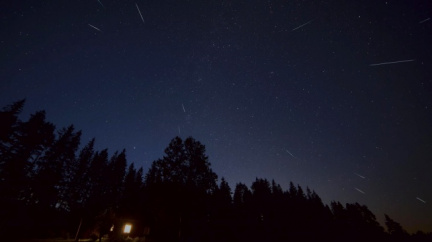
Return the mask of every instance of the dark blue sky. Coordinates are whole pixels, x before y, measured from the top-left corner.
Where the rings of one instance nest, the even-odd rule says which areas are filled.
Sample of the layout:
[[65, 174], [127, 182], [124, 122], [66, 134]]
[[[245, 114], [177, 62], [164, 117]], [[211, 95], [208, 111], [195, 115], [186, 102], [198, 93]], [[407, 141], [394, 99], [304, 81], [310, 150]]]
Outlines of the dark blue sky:
[[[27, 1], [0, 3], [0, 105], [4, 106], [23, 98], [27, 99], [23, 120], [37, 110], [46, 110], [48, 119], [60, 128], [72, 124], [83, 131], [82, 144], [95, 136], [98, 149], [108, 148], [112, 152], [126, 148], [128, 161], [147, 169], [153, 160], [162, 157], [164, 149], [176, 134], [183, 138], [191, 136], [205, 144], [214, 170], [220, 177], [225, 177], [233, 189], [237, 182], [251, 183], [256, 177], [273, 179], [287, 189], [289, 181], [312, 188], [328, 203], [333, 200], [367, 205], [382, 222], [385, 212], [411, 232], [418, 230], [432, 231], [432, 79], [432, 3], [428, 1], [246, 1], [115, 1], [111, 0], [65, 1]], [[404, 62], [372, 66], [377, 63]]]

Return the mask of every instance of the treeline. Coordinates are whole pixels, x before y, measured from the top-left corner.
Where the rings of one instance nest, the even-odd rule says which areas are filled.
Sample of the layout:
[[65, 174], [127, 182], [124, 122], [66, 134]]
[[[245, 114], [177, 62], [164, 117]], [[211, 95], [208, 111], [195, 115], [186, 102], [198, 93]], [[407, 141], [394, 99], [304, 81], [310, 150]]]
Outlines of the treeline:
[[291, 183], [287, 191], [275, 182], [257, 178], [250, 187], [241, 183], [236, 184], [234, 192], [223, 178], [218, 184], [218, 176], [213, 172], [205, 152], [205, 146], [192, 138], [183, 139], [175, 137], [165, 150], [165, 154], [161, 159], [154, 161], [146, 173], [127, 162], [125, 150], [109, 155], [108, 150], [94, 150], [94, 138], [80, 149], [81, 132], [70, 126], [56, 131], [56, 127], [45, 119], [45, 111], [33, 113], [26, 122], [18, 118], [26, 101], [22, 100], [5, 107], [0, 114], [0, 239], [65, 238], [100, 238], [105, 235], [112, 240], [123, 240], [125, 235], [121, 233], [123, 223], [130, 222], [134, 226], [130, 235], [148, 241], [431, 241], [432, 235], [420, 232], [410, 235], [396, 222], [385, 214], [387, 231], [377, 221], [375, 216], [366, 206], [355, 203], [343, 205], [337, 201], [326, 206], [314, 191]]

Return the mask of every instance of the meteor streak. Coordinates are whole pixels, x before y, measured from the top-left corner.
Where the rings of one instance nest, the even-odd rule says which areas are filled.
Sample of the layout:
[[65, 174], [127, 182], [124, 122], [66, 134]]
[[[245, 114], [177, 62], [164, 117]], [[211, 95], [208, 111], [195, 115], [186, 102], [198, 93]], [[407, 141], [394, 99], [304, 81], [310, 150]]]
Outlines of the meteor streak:
[[365, 194], [365, 192], [357, 188], [355, 188], [356, 190], [363, 194]]
[[145, 22], [142, 15], [140, 10], [137, 4], [136, 3], [136, 7], [141, 18], [143, 23], [145, 23]]
[[102, 32], [100, 29], [90, 24], [88, 24], [89, 26], [101, 32]]
[[427, 19], [420, 21], [419, 24], [421, 24], [425, 22], [430, 20], [430, 18], [427, 18]]
[[400, 63], [411, 62], [415, 60], [413, 59], [409, 59], [411, 60], [403, 60], [390, 62], [386, 62], [374, 64], [370, 64], [369, 66], [375, 66], [384, 65], [393, 64]]
[[98, 1], [103, 8], [104, 6], [100, 0], [98, 0]]
[[356, 173], [353, 173], [363, 179], [365, 179], [365, 177], [360, 175]]
[[307, 22], [291, 30], [294, 31], [305, 26], [306, 25], [312, 22], [314, 20], [311, 20]]
[[286, 150], [287, 153], [293, 157], [296, 158], [290, 151]]

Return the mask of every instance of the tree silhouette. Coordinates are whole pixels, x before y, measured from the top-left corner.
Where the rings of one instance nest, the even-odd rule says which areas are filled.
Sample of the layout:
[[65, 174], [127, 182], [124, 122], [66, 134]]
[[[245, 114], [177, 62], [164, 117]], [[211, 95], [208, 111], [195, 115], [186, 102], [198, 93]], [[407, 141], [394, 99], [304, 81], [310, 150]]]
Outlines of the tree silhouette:
[[213, 232], [217, 230], [217, 233], [212, 233], [211, 237], [217, 240], [222, 240], [225, 238], [232, 237], [233, 231], [232, 232], [233, 210], [233, 206], [231, 193], [231, 189], [227, 181], [223, 178], [222, 178], [219, 186], [210, 197], [208, 217], [206, 222], [209, 223], [209, 226]]
[[[212, 170], [204, 145], [190, 137], [185, 140], [177, 137], [171, 140], [162, 158], [153, 162], [143, 181], [143, 168], [137, 169], [133, 163], [127, 164], [126, 151], [116, 152], [109, 158], [107, 149], [94, 151], [95, 138], [78, 151], [81, 133], [71, 126], [61, 129], [54, 135], [55, 125], [45, 120], [45, 111], [34, 112], [25, 123], [18, 118], [25, 101], [21, 100], [0, 110], [0, 191], [0, 237], [6, 239], [13, 234], [16, 238], [44, 238], [65, 236], [66, 231], [77, 235], [76, 239], [93, 235], [100, 238], [108, 233], [112, 225], [121, 226], [122, 219], [133, 219], [136, 223], [151, 227], [146, 233], [154, 241], [431, 241], [432, 233], [426, 234], [420, 231], [410, 236], [400, 225], [385, 214], [386, 233], [367, 206], [356, 203], [343, 205], [335, 200], [329, 206], [324, 204], [318, 194], [308, 187], [304, 189], [290, 181], [287, 191], [273, 180], [258, 178], [251, 184], [251, 189], [243, 183], [236, 183], [233, 196], [229, 184], [223, 177], [217, 185], [217, 175]], [[122, 238], [110, 233], [112, 239], [117, 240]], [[144, 234], [142, 227], [136, 235]], [[76, 231], [79, 223], [80, 231]]]
[[71, 172], [69, 170], [72, 165], [75, 161], [75, 154], [78, 148], [80, 141], [81, 131], [75, 132], [73, 125], [63, 129], [58, 132], [58, 137], [45, 153], [43, 157], [36, 162], [37, 167], [35, 176], [33, 180], [34, 186], [34, 202], [45, 208], [52, 208], [69, 210], [69, 205], [66, 196], [67, 195], [62, 192], [67, 190], [66, 187]]
[[2, 158], [6, 151], [11, 147], [14, 140], [15, 133], [18, 127], [21, 122], [18, 118], [18, 116], [22, 111], [23, 107], [25, 103], [25, 100], [21, 100], [3, 108], [0, 112], [0, 119], [1, 123], [0, 128], [0, 155]]
[[255, 178], [257, 179], [253, 182], [251, 187], [252, 191], [252, 204], [253, 208], [256, 218], [259, 222], [264, 222], [264, 220], [268, 217], [271, 206], [269, 198], [271, 198], [271, 193], [272, 195], [270, 184], [267, 179], [261, 179]]
[[121, 153], [115, 152], [111, 158], [108, 164], [106, 172], [104, 176], [106, 187], [106, 192], [105, 196], [110, 200], [109, 206], [114, 208], [118, 207], [123, 191], [124, 187], [123, 186], [126, 170], [127, 163], [126, 158], [126, 152], [124, 149]]
[[242, 183], [237, 183], [235, 189], [233, 199], [234, 204], [236, 208], [237, 209], [241, 207], [246, 205], [250, 200], [252, 196], [252, 193], [246, 185]]
[[140, 206], [140, 202], [142, 202], [142, 198], [141, 198], [140, 194], [143, 188], [142, 175], [143, 171], [141, 167], [138, 171], [135, 168], [133, 163], [131, 163], [128, 168], [125, 178], [124, 187], [124, 191], [122, 195], [122, 199], [120, 203], [120, 212], [129, 217], [131, 217], [135, 214], [139, 213], [138, 214], [142, 213]]
[[20, 124], [13, 133], [9, 139], [12, 140], [7, 151], [2, 152], [2, 159], [0, 171], [0, 175], [1, 179], [0, 184], [2, 197], [11, 201], [27, 201], [29, 198], [29, 189], [30, 180], [33, 174], [34, 168], [40, 157], [51, 144], [54, 138], [53, 132], [54, 130], [54, 125], [45, 121], [45, 112], [41, 111], [32, 115], [28, 121]]
[[217, 187], [213, 194], [214, 200], [218, 202], [216, 203], [221, 207], [227, 208], [227, 209], [231, 207], [232, 203], [231, 189], [228, 183], [224, 178], [221, 178], [221, 181], [219, 187]]
[[68, 199], [71, 212], [74, 214], [78, 213], [81, 217], [83, 211], [82, 211], [88, 198], [88, 194], [89, 186], [88, 181], [90, 164], [94, 158], [95, 153], [94, 148], [95, 139], [91, 139], [83, 149], [79, 153], [78, 157], [74, 161], [70, 168], [69, 172], [69, 181], [67, 189]]
[[391, 240], [394, 241], [403, 241], [407, 240], [408, 236], [408, 233], [404, 230], [400, 224], [392, 219], [386, 214], [385, 215], [385, 224], [387, 228], [387, 230], [390, 235]]
[[361, 205], [357, 203], [352, 204], [346, 204], [346, 209], [351, 227], [351, 236], [356, 234], [357, 240], [363, 240], [368, 238], [372, 238], [383, 239], [382, 237], [383, 233], [383, 229], [377, 221], [375, 216], [365, 205]]
[[205, 220], [207, 208], [208, 195], [214, 192], [217, 187], [216, 181], [218, 176], [211, 170], [209, 161], [205, 153], [205, 146], [190, 137], [183, 141], [181, 138], [177, 137], [173, 139], [165, 150], [165, 156], [161, 159], [154, 161], [145, 177], [145, 183], [150, 196], [152, 200], [150, 206], [154, 210], [153, 215], [158, 223], [156, 226], [156, 232], [160, 240], [175, 240], [188, 235], [186, 231], [191, 231], [191, 227], [196, 225], [194, 221]]
[[45, 111], [40, 111], [31, 115], [28, 121], [24, 122], [18, 119], [18, 115], [21, 111], [25, 102], [23, 100], [3, 109], [0, 116], [1, 125], [0, 166], [0, 223], [6, 226], [1, 226], [1, 230], [6, 234], [13, 234], [15, 230], [30, 231], [34, 228], [27, 225], [24, 229], [19, 227], [22, 224], [28, 225], [32, 222], [28, 216], [31, 212], [29, 206], [32, 204], [33, 186], [32, 180], [34, 176], [35, 168], [39, 159], [51, 145], [54, 139], [54, 125], [45, 120]]
[[105, 174], [108, 170], [108, 153], [107, 148], [103, 150], [95, 153], [89, 167], [89, 171], [86, 178], [86, 198], [85, 204], [86, 210], [94, 215], [96, 215], [105, 210], [109, 205], [109, 198], [107, 201], [107, 185], [105, 179]]
[[153, 162], [150, 169], [146, 175], [145, 182], [148, 185], [162, 183], [173, 183], [186, 185], [207, 193], [213, 192], [217, 186], [216, 182], [217, 176], [210, 168], [211, 164], [209, 163], [208, 158], [205, 154], [205, 146], [199, 142], [190, 137], [183, 142], [180, 137], [176, 137], [171, 141], [169, 145], [165, 150], [165, 155], [163, 158]]
[[365, 205], [361, 205], [357, 203], [351, 204], [347, 203], [345, 209], [342, 204], [338, 202], [332, 202], [331, 205], [333, 215], [335, 220], [335, 224], [333, 226], [333, 233], [336, 238], [336, 240], [341, 241], [351, 238], [351, 240], [358, 241], [362, 241], [368, 238], [374, 238], [378, 240], [384, 240], [385, 236], [384, 231], [382, 227], [377, 221], [375, 216]]
[[[90, 163], [92, 162], [95, 153], [94, 148], [95, 139], [92, 139], [82, 148], [77, 157], [71, 165], [69, 169], [69, 174], [68, 183], [65, 189], [64, 196], [65, 200], [67, 200], [69, 205], [69, 210], [70, 212], [68, 218], [72, 227], [72, 231], [76, 232], [76, 225], [79, 224], [80, 226], [80, 232], [88, 228], [86, 226], [90, 217], [87, 211], [87, 204], [89, 193], [89, 185], [88, 180]], [[79, 237], [82, 233], [75, 234]], [[83, 226], [83, 221], [85, 222]]]

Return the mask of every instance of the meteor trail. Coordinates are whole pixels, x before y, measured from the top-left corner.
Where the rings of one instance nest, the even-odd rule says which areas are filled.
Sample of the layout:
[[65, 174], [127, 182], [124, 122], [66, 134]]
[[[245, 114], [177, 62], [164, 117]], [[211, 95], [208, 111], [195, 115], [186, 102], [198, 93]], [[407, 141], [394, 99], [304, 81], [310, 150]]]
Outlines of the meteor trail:
[[293, 157], [296, 158], [290, 151], [286, 150], [287, 153]]
[[419, 24], [421, 24], [425, 22], [430, 20], [430, 18], [427, 18], [427, 19], [420, 21]]
[[90, 24], [88, 24], [89, 26], [101, 32], [102, 32], [100, 29]]
[[418, 197], [416, 197], [416, 199], [424, 203], [425, 203], [427, 202], [423, 200]]
[[361, 190], [357, 188], [355, 188], [356, 190], [363, 194], [364, 194], [366, 193]]
[[291, 30], [294, 31], [305, 26], [306, 25], [312, 22], [314, 20], [311, 20], [307, 22]]
[[370, 64], [369, 66], [377, 66], [381, 65], [394, 64], [398, 63], [411, 62], [415, 60], [413, 59], [409, 59], [411, 60], [403, 60], [390, 62], [386, 62], [374, 64]]
[[186, 112], [185, 108], [182, 102], [182, 108], [184, 112]]
[[100, 0], [97, 0], [100, 4], [103, 8], [104, 6]]
[[360, 175], [356, 173], [353, 173], [363, 179], [365, 179], [365, 177]]
[[143, 23], [145, 23], [145, 22], [139, 8], [136, 2], [136, 7], [141, 18]]

